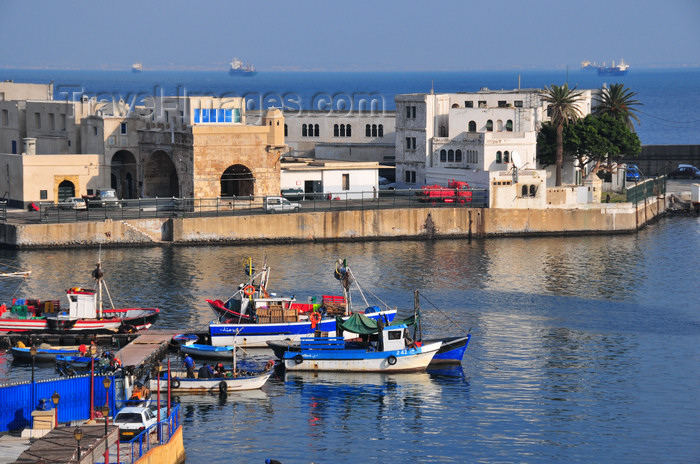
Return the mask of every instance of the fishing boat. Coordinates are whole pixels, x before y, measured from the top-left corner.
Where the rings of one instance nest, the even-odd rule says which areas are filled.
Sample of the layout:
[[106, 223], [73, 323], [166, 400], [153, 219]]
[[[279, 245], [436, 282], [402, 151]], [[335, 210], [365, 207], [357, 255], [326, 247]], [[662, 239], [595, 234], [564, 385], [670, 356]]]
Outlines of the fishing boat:
[[[279, 297], [268, 291], [269, 269], [264, 259], [263, 270], [256, 274], [250, 258], [245, 262], [246, 274], [251, 278], [245, 283], [240, 285], [237, 291], [224, 302], [220, 300], [206, 300], [219, 317], [218, 321], [210, 323], [209, 332], [212, 346], [232, 346], [234, 337], [238, 336], [238, 345], [246, 347], [266, 348], [269, 340], [298, 340], [303, 337], [314, 336], [317, 332], [334, 337], [336, 325], [335, 316], [348, 317], [353, 313], [350, 292], [350, 285], [357, 282], [345, 260], [338, 260], [334, 274], [340, 282], [344, 292], [343, 296], [324, 295], [321, 303], [297, 304], [294, 298]], [[386, 324], [392, 321], [396, 314], [396, 309], [387, 308], [381, 309], [377, 306], [372, 306], [365, 300], [368, 306], [361, 313], [374, 320], [381, 320]]]
[[[92, 273], [97, 285], [97, 289], [78, 287], [72, 287], [65, 291], [69, 303], [67, 311], [63, 310], [59, 300], [44, 301], [37, 299], [13, 299], [11, 306], [0, 305], [0, 331], [5, 333], [16, 332], [32, 333], [37, 332], [88, 332], [92, 333], [103, 332], [132, 332], [149, 328], [159, 315], [159, 308], [115, 308], [105, 282], [100, 261]], [[108, 296], [112, 308], [103, 309], [102, 297], [103, 288]]]
[[235, 350], [235, 346], [216, 346], [192, 343], [180, 345], [180, 353], [188, 354], [194, 358], [226, 360], [231, 360]]
[[441, 342], [426, 344], [413, 341], [408, 332], [408, 324], [404, 321], [397, 321], [387, 326], [357, 313], [346, 319], [337, 319], [339, 333], [346, 331], [358, 334], [362, 337], [360, 341], [346, 341], [342, 335], [337, 337], [303, 337], [300, 342], [300, 352], [285, 352], [283, 362], [286, 370], [349, 372], [401, 372], [420, 371], [426, 369], [430, 362], [441, 346]]
[[[37, 349], [34, 359], [35, 362], [54, 362], [58, 356], [78, 356], [81, 354], [77, 347], [68, 348], [64, 347], [60, 348], [50, 347], [44, 347], [43, 344]], [[13, 347], [9, 350], [15, 361], [28, 362], [32, 362], [31, 348], [25, 347]]]
[[[235, 391], [253, 390], [262, 388], [274, 371], [270, 369], [266, 371], [255, 373], [246, 373], [232, 377], [217, 377], [201, 379], [197, 378], [186, 378], [186, 373], [179, 371], [171, 371], [170, 390], [173, 393], [219, 393]], [[151, 379], [149, 386], [151, 390], [156, 391], [159, 387], [161, 391], [168, 391], [168, 381], [167, 377], [162, 377], [159, 383], [157, 379]]]

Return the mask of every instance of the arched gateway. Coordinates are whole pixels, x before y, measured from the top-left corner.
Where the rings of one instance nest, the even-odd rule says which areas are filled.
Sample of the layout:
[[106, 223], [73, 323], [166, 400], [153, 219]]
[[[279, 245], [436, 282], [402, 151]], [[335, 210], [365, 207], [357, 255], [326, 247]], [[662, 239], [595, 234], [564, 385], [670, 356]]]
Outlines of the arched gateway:
[[162, 150], [158, 150], [151, 155], [146, 164], [144, 170], [144, 180], [143, 193], [144, 197], [180, 197], [178, 176], [176, 168], [169, 155]]
[[238, 164], [226, 168], [220, 180], [222, 197], [235, 196], [250, 196], [254, 195], [254, 184], [255, 180], [250, 170], [245, 166]]

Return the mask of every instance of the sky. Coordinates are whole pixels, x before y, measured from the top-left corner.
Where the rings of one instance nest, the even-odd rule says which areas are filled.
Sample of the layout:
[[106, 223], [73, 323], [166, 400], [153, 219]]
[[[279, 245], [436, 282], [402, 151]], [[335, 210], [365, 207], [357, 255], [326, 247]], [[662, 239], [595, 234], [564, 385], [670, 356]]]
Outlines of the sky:
[[145, 69], [226, 69], [234, 56], [263, 71], [447, 71], [529, 69], [563, 69], [567, 66], [578, 67], [583, 60], [610, 62], [622, 58], [635, 68], [700, 66], [700, 0], [533, 0], [389, 1], [375, 0], [327, 1], [309, 0], [196, 0], [44, 1], [0, 0], [0, 68], [95, 69], [129, 69], [134, 62], [142, 62]]

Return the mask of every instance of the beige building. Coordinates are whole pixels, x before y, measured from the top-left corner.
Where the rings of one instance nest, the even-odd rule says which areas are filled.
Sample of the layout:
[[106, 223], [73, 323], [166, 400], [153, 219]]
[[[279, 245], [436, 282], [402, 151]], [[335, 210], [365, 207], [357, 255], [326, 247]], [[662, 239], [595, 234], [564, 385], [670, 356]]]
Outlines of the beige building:
[[[98, 188], [114, 188], [120, 198], [159, 197], [212, 197], [280, 194], [280, 157], [286, 149], [284, 141], [284, 118], [280, 110], [267, 110], [257, 125], [247, 125], [243, 98], [189, 97], [164, 97], [148, 99], [142, 106], [130, 107], [123, 101], [100, 101], [84, 96], [77, 101], [53, 101], [45, 98], [53, 95], [52, 85], [38, 86], [25, 84], [3, 83], [0, 89], [6, 100], [0, 100], [0, 161], [5, 165], [4, 176], [0, 175], [0, 191], [12, 206], [24, 207], [30, 202], [45, 201], [58, 202], [70, 196], [92, 195]], [[44, 100], [31, 100], [42, 95]]]

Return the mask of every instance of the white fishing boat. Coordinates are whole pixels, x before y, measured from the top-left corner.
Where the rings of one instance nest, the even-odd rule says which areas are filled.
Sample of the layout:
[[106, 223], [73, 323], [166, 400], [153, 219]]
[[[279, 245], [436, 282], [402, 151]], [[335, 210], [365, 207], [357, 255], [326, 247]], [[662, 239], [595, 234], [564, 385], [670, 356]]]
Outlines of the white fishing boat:
[[362, 337], [361, 341], [348, 341], [341, 337], [305, 337], [301, 339], [300, 350], [297, 352], [287, 351], [282, 359], [286, 370], [353, 372], [407, 372], [424, 370], [441, 347], [442, 341], [426, 344], [413, 341], [410, 337], [407, 325], [401, 321], [385, 327], [381, 324], [371, 320], [361, 314], [353, 314], [350, 318], [338, 323], [338, 330], [341, 334], [346, 331], [358, 334]]
[[[174, 393], [217, 393], [258, 389], [262, 388], [274, 371], [269, 369], [264, 371], [256, 373], [246, 373], [242, 375], [227, 377], [198, 378], [195, 372], [195, 378], [187, 378], [185, 371], [171, 371], [170, 391]], [[168, 391], [168, 381], [166, 376], [159, 381], [151, 378], [149, 386], [151, 390], [156, 391], [160, 386], [160, 391]]]

